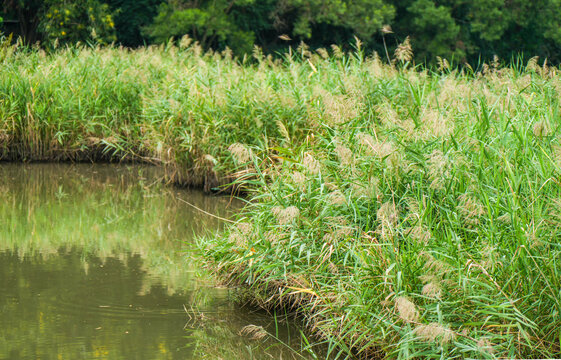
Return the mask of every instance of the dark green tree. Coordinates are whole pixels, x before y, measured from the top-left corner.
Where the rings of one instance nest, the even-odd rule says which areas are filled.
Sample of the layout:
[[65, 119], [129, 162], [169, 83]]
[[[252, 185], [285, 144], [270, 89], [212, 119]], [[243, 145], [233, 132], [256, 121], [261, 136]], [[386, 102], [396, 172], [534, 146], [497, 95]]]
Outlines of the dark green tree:
[[133, 47], [142, 46], [150, 41], [142, 34], [141, 29], [151, 24], [158, 11], [158, 7], [166, 0], [108, 0], [107, 3], [114, 14], [114, 18], [117, 40], [121, 44], [125, 46]]
[[[270, 52], [304, 41], [314, 47], [324, 47], [334, 43], [349, 44], [356, 34], [370, 50], [385, 52], [381, 31], [383, 25], [390, 24], [395, 32], [384, 36], [390, 52], [409, 35], [417, 62], [433, 63], [438, 55], [457, 62], [477, 63], [480, 58], [488, 59], [496, 55], [508, 61], [511, 57], [522, 53], [527, 57], [538, 55], [554, 63], [561, 62], [561, 0], [283, 0], [0, 0], [3, 6], [0, 15], [4, 20], [0, 31], [22, 37], [29, 44], [41, 40], [71, 43], [79, 41], [107, 44], [116, 40], [126, 46], [139, 46], [149, 42], [163, 43], [173, 37], [177, 39], [186, 34], [198, 41], [205, 48], [224, 49], [227, 45], [239, 54], [250, 52], [255, 44]], [[283, 33], [293, 39], [287, 42], [279, 39]]]
[[108, 5], [97, 0], [3, 0], [3, 16], [6, 20], [3, 29], [8, 34], [15, 34], [14, 38], [19, 37], [29, 44], [34, 43], [39, 40], [53, 41], [57, 38], [60, 43], [74, 43], [78, 41], [101, 43], [109, 43], [115, 40], [114, 21]]
[[417, 60], [432, 62], [437, 55], [458, 61], [476, 62], [481, 55], [485, 58], [489, 58], [496, 54], [502, 58], [509, 58], [515, 54], [524, 53], [529, 56], [539, 55], [560, 61], [559, 48], [561, 44], [561, 0], [538, 0], [534, 1], [516, 0], [397, 0], [393, 2], [396, 8], [396, 16], [392, 25], [399, 39], [410, 34]]
[[6, 34], [15, 34], [16, 37], [20, 37], [25, 40], [26, 43], [31, 44], [40, 39], [40, 35], [38, 32], [38, 28], [40, 21], [40, 11], [43, 5], [43, 1], [39, 0], [3, 0], [2, 5], [3, 19], [4, 19], [2, 28]]
[[239, 52], [251, 51], [255, 38], [253, 31], [244, 31], [239, 27], [231, 13], [235, 6], [243, 8], [251, 6], [256, 0], [234, 0], [196, 1], [170, 0], [161, 5], [153, 24], [145, 28], [145, 33], [157, 42], [166, 42], [172, 37], [180, 37], [187, 34], [193, 37], [205, 48], [212, 47], [219, 48], [227, 45]]
[[266, 0], [262, 2], [254, 0], [203, 0], [197, 1], [169, 0], [161, 6], [153, 24], [144, 30], [155, 42], [165, 42], [171, 37], [180, 37], [187, 34], [199, 41], [203, 47], [230, 47], [239, 53], [251, 50], [257, 38], [261, 41], [257, 44], [266, 46], [276, 40], [279, 35], [285, 33], [297, 40], [314, 41], [315, 29], [326, 27], [336, 28], [340, 31], [355, 34], [367, 40], [371, 38], [385, 22], [389, 21], [393, 15], [393, 7], [384, 0], [315, 0], [308, 1], [298, 0]]
[[292, 25], [292, 35], [306, 39], [310, 39], [315, 35], [312, 30], [315, 24], [325, 24], [349, 29], [362, 39], [367, 40], [375, 34], [384, 24], [392, 19], [394, 14], [394, 9], [390, 2], [382, 0], [312, 0], [308, 1], [296, 0], [287, 0], [282, 3], [278, 12], [292, 13], [297, 14]]
[[116, 41], [115, 30], [115, 24], [108, 5], [95, 0], [72, 1], [60, 0], [46, 0], [44, 6], [40, 28], [46, 40], [51, 41], [57, 40], [62, 43], [75, 43], [79, 41], [106, 44]]

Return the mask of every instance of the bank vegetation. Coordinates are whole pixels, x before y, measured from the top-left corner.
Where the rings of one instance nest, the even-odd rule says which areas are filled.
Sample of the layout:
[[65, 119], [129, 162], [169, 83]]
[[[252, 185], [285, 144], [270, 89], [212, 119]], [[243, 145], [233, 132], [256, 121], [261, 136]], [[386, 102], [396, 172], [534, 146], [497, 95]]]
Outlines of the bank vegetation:
[[227, 284], [248, 290], [254, 302], [265, 307], [285, 306], [297, 309], [318, 336], [359, 357], [500, 358], [560, 357], [561, 245], [561, 145], [559, 127], [561, 81], [558, 69], [533, 59], [529, 63], [501, 66], [499, 59], [476, 70], [452, 68], [441, 58], [438, 68], [431, 71], [413, 67], [408, 43], [397, 48], [392, 65], [362, 51], [358, 41], [350, 54], [335, 47], [310, 51], [304, 44], [276, 59], [255, 50], [252, 57], [235, 58], [228, 52], [204, 52], [185, 37], [179, 48], [172, 45], [137, 49], [72, 47], [50, 52], [4, 45], [0, 51], [0, 159], [6, 161], [111, 161], [134, 160], [156, 163], [166, 168], [170, 182], [216, 189], [240, 189], [251, 202], [224, 234], [199, 240], [208, 264]]

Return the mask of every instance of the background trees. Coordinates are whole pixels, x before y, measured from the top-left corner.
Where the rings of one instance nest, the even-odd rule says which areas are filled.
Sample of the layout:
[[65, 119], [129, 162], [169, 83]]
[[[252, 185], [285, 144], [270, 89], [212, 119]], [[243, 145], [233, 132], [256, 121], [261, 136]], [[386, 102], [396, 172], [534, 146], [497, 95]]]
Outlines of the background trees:
[[115, 24], [108, 5], [95, 0], [70, 1], [60, 0], [45, 0], [40, 10], [40, 25], [39, 29], [42, 33], [45, 40], [52, 41], [57, 40], [64, 43], [73, 43], [78, 41], [93, 42], [104, 44], [110, 43], [116, 41], [115, 28]]
[[[188, 34], [206, 48], [222, 49], [229, 47], [239, 54], [251, 51], [255, 44], [270, 52], [304, 41], [314, 47], [323, 47], [334, 43], [347, 44], [356, 34], [369, 50], [384, 51], [380, 30], [385, 23], [391, 25], [394, 33], [385, 37], [389, 46], [393, 47], [407, 36], [411, 37], [417, 62], [434, 61], [437, 55], [459, 62], [477, 62], [480, 57], [487, 58], [497, 55], [506, 59], [522, 53], [528, 56], [540, 55], [555, 63], [561, 61], [561, 0], [299, 0], [35, 0], [2, 0], [1, 28], [4, 33], [22, 37], [28, 44], [40, 40], [48, 44], [56, 39], [60, 42], [82, 42], [105, 43], [116, 42], [126, 46], [138, 46], [151, 43], [162, 43]], [[293, 40], [287, 42], [278, 38], [284, 33]]]
[[5, 33], [11, 33], [22, 38], [27, 44], [32, 44], [39, 40], [49, 43], [56, 40], [60, 43], [73, 43], [78, 41], [100, 43], [110, 43], [116, 40], [115, 33], [115, 24], [108, 5], [97, 0], [68, 1], [64, 0], [4, 0], [1, 16], [5, 18], [3, 29]]
[[187, 34], [198, 40], [203, 47], [207, 48], [211, 47], [215, 48], [229, 46], [239, 53], [251, 51], [255, 40], [255, 33], [251, 30], [244, 30], [244, 19], [236, 15], [235, 9], [239, 13], [254, 5], [255, 0], [226, 0], [204, 1], [169, 0], [161, 5], [153, 23], [144, 29], [144, 33], [156, 42], [166, 42], [171, 37], [180, 37]]
[[502, 58], [506, 58], [523, 53], [528, 56], [540, 55], [556, 62], [561, 61], [560, 44], [561, 46], [561, 0], [539, 0], [533, 1], [515, 0], [398, 0], [392, 2], [396, 8], [396, 16], [392, 23], [397, 34], [410, 34], [418, 59], [432, 59], [437, 55], [462, 61], [475, 62], [479, 56], [487, 58], [497, 55]]
[[151, 25], [158, 12], [158, 8], [165, 0], [106, 0], [113, 14], [115, 24], [117, 41], [125, 46], [135, 47], [143, 45], [152, 41], [141, 33], [141, 29], [146, 26]]

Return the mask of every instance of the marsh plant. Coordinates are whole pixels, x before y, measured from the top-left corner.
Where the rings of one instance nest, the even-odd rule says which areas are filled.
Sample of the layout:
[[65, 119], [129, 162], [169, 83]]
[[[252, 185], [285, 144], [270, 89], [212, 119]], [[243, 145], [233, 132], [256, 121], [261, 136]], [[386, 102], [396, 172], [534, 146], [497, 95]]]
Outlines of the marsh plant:
[[0, 158], [5, 159], [134, 159], [162, 163], [173, 181], [212, 188], [234, 180], [252, 201], [223, 236], [200, 239], [207, 261], [229, 284], [249, 288], [254, 302], [266, 307], [297, 308], [317, 335], [346, 352], [365, 357], [474, 357], [479, 358], [560, 357], [561, 201], [559, 178], [561, 159], [559, 120], [561, 82], [558, 69], [534, 59], [527, 64], [514, 63], [504, 68], [498, 60], [475, 71], [468, 66], [458, 70], [441, 58], [439, 70], [426, 70], [410, 64], [410, 44], [403, 43], [392, 65], [383, 64], [377, 55], [364, 54], [358, 42], [350, 54], [337, 47], [313, 51], [303, 44], [277, 60], [256, 50], [253, 58], [235, 59], [229, 53], [203, 52], [197, 44], [186, 41], [182, 47], [166, 46], [128, 50], [116, 48], [65, 48], [53, 53], [4, 47], [0, 56]]

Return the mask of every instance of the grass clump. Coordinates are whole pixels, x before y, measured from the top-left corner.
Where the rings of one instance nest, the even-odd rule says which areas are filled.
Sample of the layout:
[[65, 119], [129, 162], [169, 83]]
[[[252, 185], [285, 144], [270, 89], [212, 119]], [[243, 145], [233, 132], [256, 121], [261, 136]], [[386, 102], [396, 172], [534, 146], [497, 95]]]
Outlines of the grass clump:
[[227, 53], [203, 53], [196, 44], [185, 48], [153, 47], [136, 50], [71, 48], [48, 54], [37, 51], [2, 51], [0, 86], [0, 155], [2, 159], [50, 160], [100, 158], [141, 159], [164, 164], [175, 182], [211, 187], [236, 179], [251, 197], [251, 203], [223, 236], [201, 240], [208, 263], [231, 284], [250, 288], [253, 300], [263, 306], [291, 306], [301, 311], [317, 334], [343, 349], [365, 357], [478, 357], [559, 357], [561, 201], [559, 178], [561, 147], [558, 119], [561, 83], [557, 69], [531, 62], [526, 66], [483, 66], [483, 72], [451, 70], [447, 63], [437, 73], [413, 68], [403, 59], [398, 67], [383, 64], [377, 56], [366, 57], [360, 50], [345, 54], [338, 47], [313, 53], [303, 45], [278, 61], [255, 52], [253, 61], [238, 61]]
[[456, 71], [436, 73], [386, 67], [373, 58], [360, 63], [354, 57], [315, 64], [323, 75], [317, 117], [309, 119], [309, 134], [304, 141], [266, 148], [253, 147], [251, 186], [255, 187], [253, 200], [243, 215], [223, 238], [202, 241], [208, 257], [230, 284], [253, 288], [252, 301], [266, 307], [293, 306], [304, 314], [310, 327], [322, 337], [367, 358], [387, 356], [393, 358], [428, 357], [522, 358], [559, 356], [560, 302], [559, 137], [555, 119], [559, 110], [559, 82], [556, 69], [547, 69], [547, 73], [507, 68], [480, 75]]

